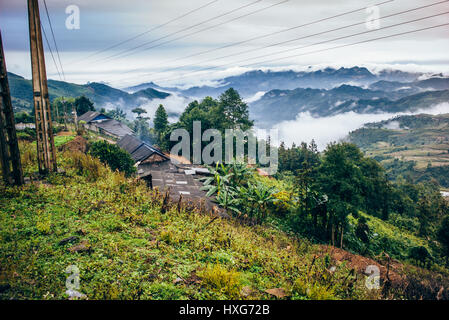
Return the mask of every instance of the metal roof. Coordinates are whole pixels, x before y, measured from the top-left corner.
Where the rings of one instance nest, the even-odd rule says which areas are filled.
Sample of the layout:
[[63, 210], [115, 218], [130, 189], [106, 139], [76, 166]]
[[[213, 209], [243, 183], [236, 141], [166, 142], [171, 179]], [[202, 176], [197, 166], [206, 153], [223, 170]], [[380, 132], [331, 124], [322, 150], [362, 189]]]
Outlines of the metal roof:
[[168, 160], [169, 158], [165, 155], [159, 150], [133, 136], [129, 135], [126, 135], [116, 144], [131, 154], [131, 156], [136, 162], [143, 161], [150, 157], [151, 155], [155, 153], [163, 158]]
[[122, 137], [126, 136], [127, 135], [133, 134], [133, 132], [130, 128], [118, 121], [113, 119], [109, 119], [111, 120], [105, 120], [94, 124], [99, 128], [100, 128], [108, 133], [109, 133], [115, 136]]
[[100, 113], [95, 111], [89, 111], [78, 117], [78, 121], [85, 121], [87, 123], [91, 122], [93, 120], [98, 116], [100, 115]]
[[131, 154], [139, 148], [143, 143], [142, 141], [131, 135], [125, 135], [122, 139], [117, 142], [117, 145]]

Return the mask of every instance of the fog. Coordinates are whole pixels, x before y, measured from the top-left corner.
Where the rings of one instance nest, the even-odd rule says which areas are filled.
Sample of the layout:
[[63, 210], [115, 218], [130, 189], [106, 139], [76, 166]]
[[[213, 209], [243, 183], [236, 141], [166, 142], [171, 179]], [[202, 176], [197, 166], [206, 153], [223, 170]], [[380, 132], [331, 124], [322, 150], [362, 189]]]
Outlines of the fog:
[[360, 114], [353, 112], [349, 112], [327, 117], [315, 118], [311, 116], [308, 112], [298, 114], [295, 120], [289, 121], [284, 121], [274, 126], [279, 132], [279, 140], [285, 142], [286, 146], [291, 146], [292, 143], [299, 144], [302, 142], [310, 142], [313, 138], [321, 151], [324, 149], [328, 143], [335, 141], [339, 141], [347, 136], [348, 133], [360, 128], [365, 124], [371, 122], [376, 122], [390, 119], [398, 115], [409, 115], [426, 113], [434, 115], [446, 113], [449, 113], [449, 103], [443, 103], [424, 110], [419, 110], [415, 112], [395, 113], [367, 114]]
[[153, 123], [154, 116], [156, 111], [160, 104], [163, 105], [169, 117], [168, 119], [170, 123], [176, 122], [178, 119], [180, 114], [184, 111], [187, 106], [192, 100], [192, 99], [180, 95], [176, 93], [171, 93], [170, 91], [170, 96], [164, 99], [156, 99], [152, 100], [142, 101], [142, 103], [139, 107], [144, 108], [147, 112], [146, 116], [151, 117], [150, 122]]

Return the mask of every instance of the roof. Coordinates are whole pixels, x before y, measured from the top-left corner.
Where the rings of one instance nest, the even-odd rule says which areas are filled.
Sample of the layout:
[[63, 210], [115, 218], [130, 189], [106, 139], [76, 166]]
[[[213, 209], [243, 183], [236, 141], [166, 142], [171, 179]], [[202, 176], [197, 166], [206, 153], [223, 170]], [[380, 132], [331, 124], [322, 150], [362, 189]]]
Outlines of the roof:
[[150, 157], [151, 155], [156, 154], [163, 158], [168, 160], [169, 158], [156, 148], [144, 142], [133, 136], [128, 134], [123, 137], [120, 141], [117, 142], [118, 146], [127, 151], [136, 162], [143, 161]]
[[94, 121], [105, 120], [110, 120], [111, 118], [101, 113], [94, 111], [89, 111], [78, 117], [78, 121], [84, 121], [87, 123]]
[[78, 117], [78, 121], [86, 121], [84, 122], [88, 123], [97, 117], [101, 113], [93, 111], [89, 111]]
[[117, 142], [117, 145], [131, 154], [132, 153], [144, 143], [137, 138], [131, 135], [125, 135], [122, 139]]
[[133, 134], [133, 132], [129, 127], [118, 121], [113, 119], [108, 119], [110, 120], [106, 120], [99, 122], [95, 123], [95, 126], [115, 136], [122, 137], [126, 136], [127, 135]]

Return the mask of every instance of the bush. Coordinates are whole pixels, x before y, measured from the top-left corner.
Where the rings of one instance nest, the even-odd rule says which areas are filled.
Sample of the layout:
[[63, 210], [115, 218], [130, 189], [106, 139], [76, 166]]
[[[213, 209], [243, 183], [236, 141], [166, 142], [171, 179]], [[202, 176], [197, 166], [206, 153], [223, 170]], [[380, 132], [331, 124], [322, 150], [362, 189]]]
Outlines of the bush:
[[240, 273], [232, 270], [229, 271], [221, 266], [217, 264], [212, 266], [208, 264], [207, 268], [198, 273], [198, 277], [202, 278], [203, 282], [210, 290], [219, 294], [225, 294], [224, 298], [231, 299], [236, 299], [240, 297], [241, 284]]
[[99, 159], [93, 158], [92, 156], [84, 154], [80, 152], [66, 152], [65, 157], [70, 160], [68, 166], [76, 170], [78, 174], [87, 178], [87, 179], [92, 182], [107, 174], [107, 170], [104, 166]]
[[415, 260], [417, 264], [421, 264], [425, 266], [426, 262], [431, 262], [432, 258], [430, 254], [426, 248], [422, 246], [417, 246], [419, 247], [412, 247], [409, 252], [409, 259]]
[[100, 141], [94, 143], [90, 145], [90, 149], [89, 153], [93, 156], [99, 158], [101, 162], [107, 164], [113, 171], [118, 170], [125, 173], [126, 176], [128, 177], [132, 175], [136, 172], [136, 168], [134, 166], [134, 161], [131, 157], [130, 154], [116, 145], [111, 144], [105, 141]]

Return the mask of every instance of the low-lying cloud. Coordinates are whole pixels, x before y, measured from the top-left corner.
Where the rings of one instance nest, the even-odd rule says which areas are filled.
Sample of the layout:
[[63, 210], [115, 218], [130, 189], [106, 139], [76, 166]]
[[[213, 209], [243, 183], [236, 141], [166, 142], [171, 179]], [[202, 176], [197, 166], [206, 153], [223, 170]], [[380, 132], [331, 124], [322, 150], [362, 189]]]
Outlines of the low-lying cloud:
[[440, 114], [449, 113], [449, 103], [443, 103], [423, 110], [419, 110], [415, 112], [393, 113], [367, 114], [361, 114], [353, 112], [349, 112], [327, 117], [315, 118], [308, 112], [298, 114], [295, 120], [288, 121], [284, 121], [274, 126], [279, 132], [279, 141], [285, 142], [286, 146], [291, 146], [293, 142], [297, 145], [303, 142], [310, 142], [313, 138], [321, 151], [324, 149], [328, 143], [341, 140], [347, 136], [349, 132], [353, 131], [362, 127], [365, 123], [387, 120], [399, 115], [405, 115], [422, 114], [422, 113], [435, 115]]

